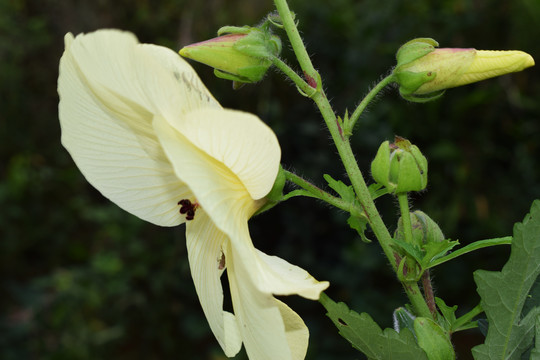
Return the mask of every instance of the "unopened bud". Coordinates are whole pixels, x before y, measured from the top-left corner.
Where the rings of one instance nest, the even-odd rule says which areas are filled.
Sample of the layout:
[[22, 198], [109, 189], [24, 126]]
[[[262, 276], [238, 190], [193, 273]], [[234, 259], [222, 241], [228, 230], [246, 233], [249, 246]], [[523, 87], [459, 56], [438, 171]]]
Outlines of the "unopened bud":
[[439, 44], [432, 39], [421, 38], [412, 40], [403, 45], [397, 52], [397, 65], [393, 72], [400, 87], [400, 94], [408, 100], [418, 102], [425, 102], [439, 97], [446, 89], [463, 85], [514, 72], [518, 72], [535, 64], [531, 55], [521, 51], [494, 51], [478, 50], [471, 48], [435, 48]]
[[180, 55], [213, 67], [217, 77], [241, 83], [253, 83], [261, 80], [273, 62], [273, 58], [281, 53], [281, 42], [278, 36], [273, 35], [266, 29], [247, 27], [224, 27], [219, 33], [224, 35], [208, 40], [186, 46], [179, 51]]
[[[426, 214], [418, 209], [413, 212], [409, 213], [411, 221], [412, 234], [414, 243], [421, 247], [425, 244], [433, 242], [443, 242], [445, 239], [444, 235], [437, 223]], [[403, 222], [400, 216], [395, 234], [396, 239], [404, 240], [403, 227]]]
[[371, 165], [372, 176], [374, 180], [386, 187], [390, 193], [399, 193], [423, 190], [427, 184], [427, 160], [420, 151], [417, 146], [413, 145], [406, 139], [396, 136], [395, 142], [391, 144], [387, 140], [380, 146], [376, 156]]

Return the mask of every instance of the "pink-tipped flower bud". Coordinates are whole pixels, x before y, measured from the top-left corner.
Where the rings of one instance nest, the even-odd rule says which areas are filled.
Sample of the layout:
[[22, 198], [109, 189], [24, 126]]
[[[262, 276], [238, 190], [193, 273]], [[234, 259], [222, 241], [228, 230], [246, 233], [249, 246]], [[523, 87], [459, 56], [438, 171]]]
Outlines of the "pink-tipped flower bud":
[[521, 51], [494, 51], [478, 50], [471, 48], [435, 48], [439, 44], [432, 39], [423, 38], [409, 41], [398, 50], [397, 57], [397, 65], [394, 71], [395, 78], [400, 87], [400, 94], [408, 100], [419, 102], [432, 100], [442, 95], [445, 89], [460, 86], [513, 72], [517, 72], [534, 65], [534, 60], [531, 55]]
[[216, 76], [225, 79], [240, 83], [253, 83], [261, 80], [273, 62], [273, 58], [279, 55], [281, 51], [281, 42], [278, 36], [272, 35], [267, 28], [241, 27], [223, 27], [218, 33], [219, 37], [186, 46], [179, 51], [180, 55], [213, 67]]

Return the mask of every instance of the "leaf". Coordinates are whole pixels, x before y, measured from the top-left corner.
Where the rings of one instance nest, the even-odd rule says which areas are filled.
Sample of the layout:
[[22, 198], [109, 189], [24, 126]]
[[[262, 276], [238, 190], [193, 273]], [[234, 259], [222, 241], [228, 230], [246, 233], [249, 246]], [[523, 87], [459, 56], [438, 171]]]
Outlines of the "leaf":
[[531, 207], [531, 211], [522, 222], [514, 226], [513, 238], [510, 257], [508, 261], [500, 272], [479, 270], [474, 273], [474, 277], [481, 300], [481, 304], [487, 316], [489, 325], [485, 343], [474, 348], [472, 352], [476, 360], [492, 360], [503, 359], [507, 360], [520, 359], [522, 354], [532, 345], [536, 318], [540, 314], [539, 307], [534, 307], [527, 313], [522, 312], [527, 297], [540, 272], [540, 201], [536, 200]]
[[528, 295], [524, 305], [523, 310], [524, 313], [528, 313], [529, 311], [535, 307], [539, 307], [540, 305], [540, 276], [538, 277], [537, 277], [535, 282], [533, 285], [531, 290]]
[[352, 186], [349, 186], [338, 180], [334, 180], [330, 175], [324, 173], [323, 178], [326, 180], [328, 184], [344, 201], [352, 203], [356, 200], [356, 195], [354, 191]]
[[449, 307], [441, 298], [435, 297], [435, 301], [440, 311], [443, 316], [445, 321], [444, 328], [448, 331], [452, 333], [468, 329], [475, 328], [478, 326], [477, 321], [461, 321], [456, 318], [455, 313], [457, 310], [458, 306], [454, 305], [453, 307]]
[[328, 312], [327, 314], [338, 329], [341, 336], [342, 336], [351, 343], [353, 347], [364, 353], [369, 359], [380, 360], [426, 360], [428, 359], [425, 353], [417, 344], [411, 331], [404, 329], [399, 333], [392, 329], [388, 329], [382, 330], [369, 315], [365, 313], [359, 314], [349, 309], [345, 303], [336, 303], [325, 294], [321, 293], [320, 302], [321, 302]]
[[424, 268], [429, 268], [431, 263], [436, 260], [444, 256], [446, 253], [459, 244], [459, 241], [452, 241], [448, 239], [439, 242], [430, 242], [426, 243], [423, 247], [424, 255], [422, 259], [421, 266]]
[[497, 238], [477, 241], [459, 249], [445, 256], [433, 260], [426, 269], [431, 268], [453, 259], [470, 252], [480, 249], [493, 246], [500, 245], [507, 245], [512, 243], [512, 237], [504, 237], [502, 238]]
[[540, 316], [539, 314], [536, 318], [535, 333], [535, 342], [534, 347], [531, 352], [531, 356], [530, 358], [531, 360], [535, 360], [540, 359]]
[[386, 194], [388, 194], [388, 189], [381, 184], [377, 183], [372, 183], [374, 184], [369, 185], [368, 189], [371, 196], [373, 200], [377, 199], [377, 198]]
[[446, 326], [444, 327], [448, 330], [452, 330], [452, 325], [455, 323], [456, 319], [455, 313], [457, 309], [457, 305], [456, 305], [452, 307], [447, 306], [443, 299], [436, 297], [435, 296], [435, 301], [444, 318], [446, 322]]
[[394, 245], [393, 246], [397, 248], [397, 251], [401, 249], [404, 254], [408, 255], [416, 260], [416, 262], [420, 264], [424, 255], [421, 248], [416, 245], [410, 244], [398, 238], [394, 238]]
[[429, 360], [455, 360], [455, 353], [448, 334], [436, 323], [431, 318], [417, 317], [414, 321], [414, 329], [419, 346], [428, 354]]
[[353, 229], [357, 231], [361, 238], [363, 242], [367, 243], [371, 243], [372, 241], [365, 236], [365, 230], [366, 232], [368, 222], [366, 218], [357, 217], [352, 215], [347, 219], [347, 224]]

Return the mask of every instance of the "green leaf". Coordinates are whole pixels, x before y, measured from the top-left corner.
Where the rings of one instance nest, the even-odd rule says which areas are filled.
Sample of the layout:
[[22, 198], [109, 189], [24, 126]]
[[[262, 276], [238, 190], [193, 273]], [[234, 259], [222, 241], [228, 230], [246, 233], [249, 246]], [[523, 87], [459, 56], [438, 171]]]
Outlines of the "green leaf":
[[374, 184], [369, 185], [368, 189], [371, 196], [373, 200], [374, 200], [386, 194], [388, 194], [388, 189], [381, 184], [377, 183], [372, 183]]
[[535, 282], [533, 285], [531, 290], [528, 295], [523, 308], [523, 313], [527, 313], [535, 307], [539, 307], [540, 305], [540, 276], [538, 277], [537, 277]]
[[414, 329], [419, 345], [428, 355], [429, 360], [455, 360], [455, 354], [449, 335], [436, 323], [432, 319], [421, 317], [417, 317], [414, 321]]
[[456, 304], [452, 307], [447, 306], [445, 302], [441, 298], [435, 297], [435, 301], [444, 319], [444, 324], [444, 329], [452, 333], [464, 330], [478, 327], [477, 321], [471, 321], [469, 320], [463, 321], [463, 317], [459, 319], [456, 318], [455, 313], [458, 307]]
[[356, 200], [356, 195], [354, 191], [352, 186], [349, 186], [338, 180], [334, 180], [330, 175], [324, 173], [323, 177], [328, 183], [328, 184], [344, 201], [352, 203]]
[[536, 199], [531, 208], [531, 212], [525, 218], [523, 222], [514, 226], [513, 238], [510, 257], [501, 272], [479, 270], [474, 273], [475, 280], [481, 300], [481, 304], [487, 316], [489, 325], [485, 343], [472, 349], [475, 360], [492, 360], [503, 359], [507, 360], [520, 359], [522, 354], [532, 345], [535, 332], [535, 321], [540, 312], [538, 307], [534, 307], [527, 313], [522, 312], [527, 297], [533, 285], [540, 273], [540, 201]]
[[408, 256], [416, 260], [417, 263], [421, 264], [424, 255], [421, 248], [420, 247], [416, 245], [410, 244], [398, 238], [394, 238], [394, 247], [403, 254]]
[[357, 231], [361, 238], [363, 242], [369, 243], [373, 242], [365, 236], [365, 230], [366, 232], [368, 222], [366, 218], [361, 217], [357, 217], [352, 215], [347, 219], [347, 224], [353, 229]]
[[444, 318], [445, 322], [445, 327], [448, 331], [452, 329], [452, 325], [455, 323], [456, 319], [455, 313], [458, 307], [456, 305], [452, 307], [447, 306], [446, 304], [441, 298], [435, 297], [435, 301]]
[[459, 244], [459, 241], [452, 241], [448, 239], [439, 242], [430, 242], [426, 243], [423, 247], [424, 255], [422, 259], [421, 266], [424, 268], [429, 268], [431, 263], [436, 260], [444, 256], [446, 253]]
[[369, 315], [365, 313], [359, 314], [349, 309], [345, 303], [336, 303], [325, 294], [321, 293], [320, 302], [321, 302], [328, 312], [327, 314], [338, 329], [340, 334], [351, 343], [353, 347], [364, 353], [369, 359], [380, 360], [428, 360], [426, 354], [417, 344], [411, 331], [404, 329], [399, 333], [392, 329], [388, 329], [382, 330]]
[[477, 241], [461, 248], [447, 255], [440, 258], [435, 259], [429, 264], [427, 268], [432, 268], [443, 263], [456, 258], [467, 253], [480, 249], [493, 246], [500, 245], [507, 245], [512, 243], [512, 237], [504, 237], [502, 238], [497, 238]]
[[535, 360], [540, 359], [540, 316], [539, 314], [536, 318], [535, 333], [535, 341], [534, 348], [533, 350], [532, 348], [530, 360]]

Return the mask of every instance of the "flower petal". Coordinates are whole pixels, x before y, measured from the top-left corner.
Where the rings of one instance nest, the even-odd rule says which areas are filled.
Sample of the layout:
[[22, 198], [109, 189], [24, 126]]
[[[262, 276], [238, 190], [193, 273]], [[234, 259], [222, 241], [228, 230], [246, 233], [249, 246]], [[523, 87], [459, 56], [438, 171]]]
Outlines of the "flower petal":
[[247, 227], [247, 221], [257, 208], [257, 204], [252, 200], [245, 187], [236, 175], [222, 163], [213, 158], [190, 142], [185, 136], [174, 128], [163, 117], [157, 116], [153, 119], [155, 131], [163, 147], [175, 170], [177, 177], [184, 181], [190, 187], [197, 201], [219, 229], [228, 235], [238, 232], [239, 228]]
[[518, 72], [534, 65], [534, 60], [531, 55], [521, 51], [512, 50], [510, 51], [499, 51], [477, 50], [475, 56], [474, 60], [463, 76], [459, 80], [456, 86], [471, 83], [498, 76], [514, 72]]
[[[189, 185], [199, 203], [218, 228], [229, 237], [235, 257], [242, 263], [253, 282], [260, 291], [283, 295], [298, 294], [310, 299], [318, 299], [321, 291], [328, 287], [328, 282], [319, 282], [312, 277], [304, 270], [276, 257], [272, 257], [255, 250], [250, 237], [247, 222], [257, 205], [251, 198], [240, 179], [233, 174], [223, 163], [210, 156], [191, 143], [192, 139], [198, 140], [198, 135], [194, 132], [188, 140], [164, 119], [157, 117], [154, 121], [156, 132], [168, 156], [176, 170], [177, 176]], [[199, 127], [191, 126], [202, 132], [208, 129], [208, 123], [201, 121]], [[186, 123], [193, 124], [190, 119]], [[182, 128], [183, 124], [177, 127]]]
[[[58, 91], [60, 96], [59, 115], [62, 132], [62, 142], [88, 181], [105, 196], [127, 211], [145, 220], [161, 226], [175, 226], [185, 221], [178, 213], [177, 200], [191, 196], [191, 192], [187, 186], [177, 178], [149, 124], [152, 116], [141, 107], [134, 103], [129, 108], [126, 103], [119, 103], [118, 111], [110, 111], [111, 106], [103, 106], [102, 97], [107, 95], [103, 92], [99, 98], [88, 84], [88, 79], [94, 74], [82, 72], [73, 54], [73, 48], [86, 48], [85, 36], [74, 40], [70, 33], [66, 37], [66, 49], [60, 63], [60, 75], [58, 81]], [[90, 49], [95, 55], [116, 53], [117, 48], [105, 42], [101, 47]], [[123, 67], [112, 57], [106, 60], [114, 62], [108, 66]], [[130, 80], [126, 74], [126, 88], [130, 86]], [[96, 59], [98, 68], [103, 60]], [[152, 67], [145, 70], [152, 73]], [[132, 80], [131, 85], [137, 87]]]
[[285, 330], [289, 347], [291, 351], [291, 359], [304, 359], [307, 351], [309, 335], [309, 332], [305, 324], [300, 316], [284, 303], [276, 299], [275, 301], [278, 307], [285, 326]]
[[261, 266], [261, 274], [264, 279], [259, 280], [259, 289], [278, 295], [288, 295], [297, 294], [308, 299], [314, 300], [318, 300], [321, 292], [328, 288], [329, 284], [327, 281], [318, 281], [303, 269], [288, 262], [283, 259], [276, 256], [270, 256], [257, 249], [257, 254], [262, 263], [258, 264]]
[[277, 138], [273, 131], [255, 115], [235, 110], [205, 108], [190, 112], [182, 119], [175, 118], [169, 123], [186, 137], [196, 146], [218, 161], [226, 165], [241, 181], [253, 199], [259, 199], [267, 195], [273, 185], [279, 170], [281, 151]]
[[232, 357], [238, 353], [242, 345], [242, 341], [235, 316], [229, 312], [223, 311], [223, 292], [220, 279], [223, 269], [220, 269], [223, 242], [228, 240], [226, 235], [217, 228], [203, 211], [199, 210], [194, 219], [186, 223], [186, 236], [188, 253], [191, 272], [200, 302], [213, 333], [227, 356]]
[[297, 360], [304, 359], [307, 349], [309, 333], [301, 318], [284, 304], [275, 299], [272, 295], [259, 291], [249, 275], [249, 269], [243, 268], [241, 260], [236, 257], [229, 247], [226, 248], [227, 270], [234, 310], [239, 326], [247, 353], [251, 360], [272, 360], [276, 359], [285, 360]]
[[[176, 117], [195, 109], [203, 107], [221, 107], [204, 86], [190, 65], [172, 50], [155, 45], [139, 44], [136, 37], [130, 33], [117, 30], [100, 30], [89, 34], [80, 34], [69, 48], [79, 70], [86, 78], [87, 85], [109, 110], [129, 118], [134, 109], [140, 113], [141, 108], [153, 114], [160, 114], [166, 117]], [[132, 109], [135, 104], [138, 108]]]

